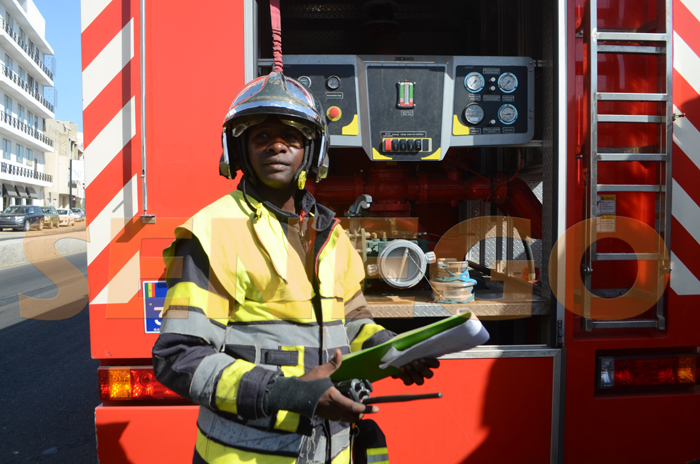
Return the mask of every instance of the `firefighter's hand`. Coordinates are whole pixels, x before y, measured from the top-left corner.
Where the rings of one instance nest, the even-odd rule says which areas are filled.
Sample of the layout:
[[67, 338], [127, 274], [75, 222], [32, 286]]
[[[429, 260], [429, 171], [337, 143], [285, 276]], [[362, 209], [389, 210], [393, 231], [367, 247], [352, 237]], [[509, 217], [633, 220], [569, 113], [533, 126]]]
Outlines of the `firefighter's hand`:
[[437, 359], [429, 358], [422, 358], [424, 359], [419, 359], [400, 367], [401, 372], [398, 376], [394, 376], [394, 378], [400, 378], [406, 386], [414, 384], [421, 385], [424, 383], [424, 379], [430, 379], [433, 375], [432, 369], [438, 368], [441, 365]]
[[[359, 421], [365, 413], [375, 413], [379, 411], [379, 407], [366, 405], [355, 402], [341, 394], [335, 387], [330, 387], [321, 397], [316, 408], [315, 415], [325, 419], [354, 423]], [[331, 376], [340, 366], [342, 362], [342, 354], [340, 350], [336, 349], [334, 356], [328, 363], [315, 367], [299, 378], [300, 380], [309, 381]]]

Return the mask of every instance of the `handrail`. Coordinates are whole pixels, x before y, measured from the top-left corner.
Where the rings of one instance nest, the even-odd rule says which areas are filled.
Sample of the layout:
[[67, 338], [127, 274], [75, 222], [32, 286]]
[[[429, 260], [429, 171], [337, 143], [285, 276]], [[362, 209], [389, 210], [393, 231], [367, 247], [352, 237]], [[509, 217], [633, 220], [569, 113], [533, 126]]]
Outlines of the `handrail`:
[[5, 162], [0, 162], [0, 172], [5, 174], [31, 178], [42, 181], [47, 182], [53, 183], [52, 175], [37, 171], [26, 167], [18, 166]]
[[0, 63], [2, 74], [24, 90], [36, 99], [40, 103], [53, 113], [54, 111], [54, 106], [50, 103], [36, 90], [27, 82], [23, 79], [16, 73], [4, 64]]
[[31, 59], [37, 64], [44, 73], [48, 76], [51, 81], [53, 81], [53, 74], [46, 66], [41, 59], [39, 53], [32, 53], [29, 47], [7, 23], [4, 18], [0, 18], [1, 22], [2, 28], [20, 47], [27, 55]]
[[46, 136], [40, 131], [19, 120], [15, 117], [10, 114], [0, 111], [0, 121], [1, 121], [11, 126], [28, 134], [43, 143], [52, 147], [54, 146], [54, 140]]

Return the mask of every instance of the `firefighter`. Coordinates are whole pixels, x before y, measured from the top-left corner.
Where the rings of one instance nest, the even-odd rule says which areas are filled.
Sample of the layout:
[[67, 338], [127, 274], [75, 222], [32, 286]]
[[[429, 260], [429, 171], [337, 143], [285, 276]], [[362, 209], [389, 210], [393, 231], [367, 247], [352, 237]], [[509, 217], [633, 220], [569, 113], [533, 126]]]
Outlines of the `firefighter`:
[[[175, 231], [175, 241], [164, 251], [169, 288], [159, 337], [153, 349], [153, 363], [158, 380], [184, 397], [200, 405], [194, 463], [348, 463], [350, 459], [350, 425], [379, 409], [363, 405], [341, 395], [328, 377], [342, 364], [342, 355], [382, 343], [395, 335], [373, 322], [360, 287], [364, 274], [362, 262], [331, 210], [319, 204], [304, 188], [307, 176], [322, 179], [327, 175], [329, 135], [320, 102], [299, 83], [276, 72], [249, 82], [234, 100], [225, 118], [222, 137], [224, 150], [219, 172], [234, 179], [239, 169], [244, 174], [236, 190], [206, 207]], [[438, 360], [421, 360], [401, 368], [401, 378], [406, 385], [423, 383], [439, 365]], [[373, 461], [387, 453], [385, 448], [369, 449]]]

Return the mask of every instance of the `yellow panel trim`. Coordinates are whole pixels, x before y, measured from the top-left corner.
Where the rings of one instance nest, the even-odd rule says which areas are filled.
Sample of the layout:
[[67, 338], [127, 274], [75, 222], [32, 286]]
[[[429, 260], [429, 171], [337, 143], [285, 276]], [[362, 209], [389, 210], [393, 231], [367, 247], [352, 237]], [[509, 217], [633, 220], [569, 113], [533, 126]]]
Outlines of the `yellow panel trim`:
[[347, 125], [342, 128], [342, 135], [347, 135], [354, 136], [359, 135], [359, 125], [358, 116], [359, 115], [355, 114], [351, 123]]
[[194, 283], [190, 282], [181, 282], [168, 289], [163, 311], [164, 315], [170, 306], [187, 306], [199, 308], [211, 319], [222, 320], [224, 324], [228, 323], [229, 313], [229, 302], [226, 298], [201, 288]]
[[441, 150], [441, 148], [440, 148], [432, 154], [426, 157], [422, 158], [422, 160], [440, 160]]
[[350, 348], [351, 352], [356, 352], [362, 350], [362, 344], [369, 338], [373, 335], [385, 329], [382, 326], [375, 324], [370, 323], [363, 326], [359, 333], [351, 343]]
[[470, 135], [470, 131], [469, 127], [465, 126], [460, 122], [458, 117], [457, 115], [453, 115], [453, 135]]
[[216, 387], [216, 405], [219, 410], [232, 413], [237, 415], [237, 407], [236, 403], [237, 395], [240, 385], [240, 381], [243, 375], [254, 368], [255, 364], [249, 362], [241, 359], [238, 359], [232, 364], [224, 369]]
[[375, 149], [373, 147], [372, 152], [374, 161], [375, 160], [392, 160], [392, 158], [382, 155]]
[[196, 449], [198, 454], [209, 464], [248, 464], [252, 463], [261, 464], [295, 464], [296, 458], [292, 457], [269, 455], [240, 450], [232, 447], [228, 447], [208, 439], [198, 430], [197, 434]]
[[385, 448], [373, 448], [367, 449], [367, 455], [375, 455], [388, 454], [388, 448], [384, 447]]

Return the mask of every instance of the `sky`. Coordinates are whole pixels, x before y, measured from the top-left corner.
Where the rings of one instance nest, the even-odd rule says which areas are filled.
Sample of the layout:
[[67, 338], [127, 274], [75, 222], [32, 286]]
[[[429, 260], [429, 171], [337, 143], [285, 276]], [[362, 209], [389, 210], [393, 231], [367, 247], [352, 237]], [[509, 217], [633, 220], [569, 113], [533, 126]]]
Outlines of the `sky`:
[[58, 95], [58, 103], [55, 109], [55, 119], [63, 121], [69, 121], [78, 124], [78, 130], [82, 133], [82, 83], [81, 50], [80, 0], [32, 0], [46, 21], [45, 36], [55, 53], [56, 65], [56, 72], [54, 76], [54, 85]]

